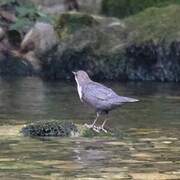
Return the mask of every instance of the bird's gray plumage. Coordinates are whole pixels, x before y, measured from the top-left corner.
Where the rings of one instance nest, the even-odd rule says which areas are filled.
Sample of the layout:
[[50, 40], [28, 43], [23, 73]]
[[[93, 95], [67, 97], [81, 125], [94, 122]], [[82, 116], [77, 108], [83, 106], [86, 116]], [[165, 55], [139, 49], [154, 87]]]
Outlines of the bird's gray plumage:
[[103, 85], [92, 81], [82, 86], [82, 100], [91, 106], [97, 110], [95, 111], [103, 111], [107, 112], [125, 103], [134, 102], [138, 101], [137, 99], [131, 98], [126, 97], [117, 95], [113, 90]]
[[74, 72], [77, 85], [78, 91], [81, 101], [86, 103], [95, 109], [98, 114], [107, 113], [111, 110], [125, 103], [137, 102], [138, 101], [137, 99], [121, 96], [120, 96], [117, 94], [111, 89], [99, 83], [92, 81], [89, 77], [85, 71], [77, 71], [79, 72]]

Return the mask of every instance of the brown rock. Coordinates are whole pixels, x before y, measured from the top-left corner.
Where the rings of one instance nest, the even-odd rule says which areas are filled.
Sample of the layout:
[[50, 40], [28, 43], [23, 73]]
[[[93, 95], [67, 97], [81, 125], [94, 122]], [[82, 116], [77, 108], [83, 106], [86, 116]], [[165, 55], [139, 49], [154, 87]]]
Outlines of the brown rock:
[[48, 51], [52, 49], [57, 43], [58, 42], [57, 39], [58, 39], [54, 30], [53, 26], [49, 24], [40, 22], [37, 22], [33, 28], [26, 34], [21, 44], [20, 48], [21, 52], [25, 52], [26, 53], [30, 51], [34, 51], [36, 56], [40, 56], [44, 54]]

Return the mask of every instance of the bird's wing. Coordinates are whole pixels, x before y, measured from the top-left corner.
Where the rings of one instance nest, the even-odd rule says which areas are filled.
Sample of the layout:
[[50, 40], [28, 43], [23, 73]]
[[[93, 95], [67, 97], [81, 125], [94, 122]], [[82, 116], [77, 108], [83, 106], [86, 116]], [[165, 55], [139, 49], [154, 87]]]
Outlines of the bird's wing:
[[94, 82], [90, 82], [92, 83], [88, 83], [84, 88], [83, 91], [83, 95], [86, 99], [89, 98], [87, 99], [91, 98], [95, 98], [99, 100], [104, 101], [108, 100], [112, 98], [118, 97], [118, 95], [111, 89], [101, 84]]

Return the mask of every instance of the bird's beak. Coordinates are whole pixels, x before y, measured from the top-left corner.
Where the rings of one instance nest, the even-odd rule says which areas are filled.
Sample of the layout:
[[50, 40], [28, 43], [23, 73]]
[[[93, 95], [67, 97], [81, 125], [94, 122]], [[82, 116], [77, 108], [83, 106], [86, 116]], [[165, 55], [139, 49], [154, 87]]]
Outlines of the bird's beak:
[[76, 75], [76, 72], [74, 71], [71, 72], [75, 75]]

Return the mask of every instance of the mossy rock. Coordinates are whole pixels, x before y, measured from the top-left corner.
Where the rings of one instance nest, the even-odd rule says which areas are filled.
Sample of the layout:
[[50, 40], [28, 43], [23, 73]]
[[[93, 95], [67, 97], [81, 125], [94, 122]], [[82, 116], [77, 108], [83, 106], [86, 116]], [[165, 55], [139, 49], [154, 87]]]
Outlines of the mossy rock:
[[[180, 12], [180, 5], [171, 5], [163, 7], [154, 7], [148, 8], [138, 14], [122, 19], [107, 18], [103, 17], [88, 15], [99, 23], [96, 25], [88, 26], [87, 24], [81, 25], [72, 22], [70, 17], [76, 16], [76, 13], [64, 13], [69, 19], [63, 25], [59, 24], [56, 29], [59, 35], [60, 41], [56, 52], [52, 52], [43, 57], [42, 62], [47, 62], [48, 66], [44, 73], [46, 77], [58, 79], [68, 79], [73, 78], [71, 71], [81, 69], [86, 70], [94, 80], [133, 80], [137, 81], [141, 80], [146, 81], [180, 81], [179, 49], [180, 35], [180, 26], [179, 22]], [[77, 13], [81, 17], [85, 14]], [[75, 24], [79, 25], [74, 29]]]
[[98, 132], [97, 132], [92, 129], [90, 129], [83, 125], [77, 125], [78, 130], [80, 138], [81, 137], [85, 137], [89, 138], [96, 137], [113, 137], [114, 135], [113, 131], [112, 133], [111, 130], [108, 129], [108, 132], [106, 133], [102, 131]]
[[127, 31], [129, 34], [128, 38], [130, 42], [138, 44], [150, 41], [152, 41], [156, 44], [163, 42], [168, 44], [174, 41], [176, 41], [180, 40], [180, 26], [179, 22], [180, 16], [180, 5], [170, 5], [170, 6], [158, 8], [149, 8], [142, 12], [134, 16], [129, 17], [124, 20], [127, 27]]
[[45, 121], [39, 121], [29, 124], [28, 124], [22, 128], [20, 132], [25, 136], [36, 137], [90, 137], [88, 138], [97, 136], [99, 137], [106, 136], [110, 136], [114, 135], [110, 132], [106, 133], [102, 132], [98, 133], [91, 129], [89, 129], [83, 125], [79, 125], [72, 123], [74, 122], [64, 121], [52, 120], [49, 120]]
[[93, 27], [93, 26], [98, 24], [98, 22], [90, 15], [83, 13], [78, 13], [72, 12], [74, 13], [65, 13], [60, 15], [57, 19], [55, 23], [55, 27], [56, 31], [58, 34], [60, 38], [60, 39], [65, 37], [66, 35], [71, 34], [77, 31], [78, 30], [89, 27]]
[[77, 133], [78, 131], [77, 127], [71, 122], [67, 122], [63, 121], [64, 122], [53, 120], [49, 121], [40, 121], [33, 123], [29, 124], [22, 128], [21, 133], [26, 136], [35, 136], [39, 137], [48, 136], [59, 136], [63, 137], [72, 136], [72, 135]]
[[153, 7], [161, 7], [166, 6], [172, 4], [180, 4], [180, 1], [178, 0], [103, 0], [102, 3], [102, 13], [109, 16], [113, 16], [121, 18], [138, 13], [141, 11], [145, 10], [146, 8]]

